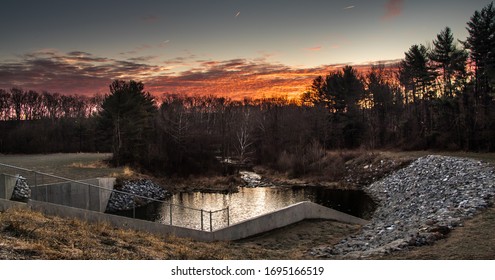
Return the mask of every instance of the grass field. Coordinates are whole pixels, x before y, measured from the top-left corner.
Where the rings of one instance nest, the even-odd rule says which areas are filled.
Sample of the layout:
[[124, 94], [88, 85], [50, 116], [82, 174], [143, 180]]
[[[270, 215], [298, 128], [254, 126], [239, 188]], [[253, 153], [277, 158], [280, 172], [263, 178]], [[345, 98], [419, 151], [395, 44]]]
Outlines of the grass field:
[[[114, 177], [119, 176], [125, 173], [126, 169], [109, 167], [105, 162], [111, 157], [111, 154], [93, 153], [76, 153], [60, 154], [32, 155], [4, 155], [0, 154], [0, 163], [6, 164], [27, 169], [54, 175], [70, 179], [86, 179], [100, 177]], [[10, 174], [20, 174], [29, 179], [32, 175], [28, 172], [22, 171], [15, 169], [5, 167], [0, 165], [0, 173], [4, 172]]]

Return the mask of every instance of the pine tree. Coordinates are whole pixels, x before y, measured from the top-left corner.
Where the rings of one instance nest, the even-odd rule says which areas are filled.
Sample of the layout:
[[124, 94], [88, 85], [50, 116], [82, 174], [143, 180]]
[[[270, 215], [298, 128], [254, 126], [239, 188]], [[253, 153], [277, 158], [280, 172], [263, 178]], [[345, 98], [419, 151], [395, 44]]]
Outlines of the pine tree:
[[144, 86], [142, 82], [116, 80], [110, 86], [110, 95], [107, 95], [102, 105], [102, 110], [99, 115], [99, 129], [109, 134], [112, 141], [113, 160], [117, 165], [128, 164], [141, 164], [145, 163], [149, 156], [148, 147], [153, 132], [152, 128], [153, 122], [157, 109], [153, 97], [148, 93], [144, 92]]
[[400, 81], [406, 90], [406, 95], [410, 94], [415, 104], [421, 99], [431, 99], [433, 94], [430, 87], [435, 79], [435, 74], [431, 67], [427, 48], [423, 45], [413, 45], [405, 54], [405, 58], [400, 62], [399, 69], [399, 77]]
[[437, 39], [432, 42], [434, 47], [430, 54], [430, 57], [433, 63], [433, 68], [440, 72], [442, 78], [443, 88], [443, 94], [448, 97], [452, 97], [454, 93], [454, 90], [461, 91], [457, 86], [465, 80], [466, 72], [466, 67], [467, 53], [463, 50], [459, 49], [454, 42], [454, 38], [450, 28], [446, 27], [441, 33], [437, 35]]
[[465, 47], [471, 52], [469, 54], [471, 59], [475, 64], [475, 69], [476, 95], [483, 96], [486, 103], [487, 96], [490, 91], [490, 80], [493, 79], [493, 74], [495, 66], [495, 9], [492, 2], [481, 10], [481, 12], [476, 11], [467, 24], [468, 25], [467, 29], [470, 35], [464, 43]]

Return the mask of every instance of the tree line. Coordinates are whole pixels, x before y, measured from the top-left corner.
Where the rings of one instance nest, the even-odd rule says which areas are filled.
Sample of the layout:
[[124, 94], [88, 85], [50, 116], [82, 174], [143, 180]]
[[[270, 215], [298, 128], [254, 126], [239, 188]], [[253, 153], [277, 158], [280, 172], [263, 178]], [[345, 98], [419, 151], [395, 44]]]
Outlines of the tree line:
[[349, 66], [323, 77], [317, 77], [302, 98], [303, 102], [311, 106], [325, 108], [328, 112], [330, 139], [324, 139], [325, 147], [340, 148], [349, 148], [360, 144], [371, 148], [398, 147], [405, 149], [444, 149], [480, 151], [493, 151], [495, 147], [495, 108], [494, 99], [495, 73], [495, 10], [492, 2], [480, 11], [476, 11], [467, 24], [469, 35], [465, 41], [455, 41], [451, 30], [448, 26], [440, 32], [429, 47], [421, 44], [411, 46], [397, 66], [388, 69], [378, 66], [371, 69], [368, 73], [360, 74]]
[[13, 88], [9, 90], [0, 89], [0, 146], [0, 153], [42, 153], [65, 152], [89, 152], [104, 151], [106, 147], [100, 147], [97, 143], [97, 137], [94, 117], [100, 109], [103, 96], [97, 95], [90, 97], [75, 95], [65, 95], [57, 93], [39, 92], [32, 90], [24, 90], [20, 88]]
[[40, 93], [34, 90], [25, 90], [15, 87], [8, 90], [0, 89], [0, 120], [32, 120], [70, 118], [89, 118], [92, 114], [97, 113], [103, 99], [102, 95], [96, 95], [92, 97], [88, 97], [80, 95], [63, 95], [59, 93], [52, 93], [44, 91]]
[[110, 93], [104, 96], [85, 97], [33, 92], [16, 89], [0, 91], [0, 117], [1, 123], [0, 152], [108, 151], [113, 152], [113, 162], [118, 165], [131, 164], [156, 173], [183, 175], [208, 172], [228, 172], [226, 163], [269, 165], [297, 176], [309, 172], [328, 172], [325, 150], [363, 148], [438, 149], [484, 151], [495, 151], [495, 109], [494, 95], [495, 79], [495, 10], [492, 3], [473, 14], [467, 25], [469, 36], [463, 41], [456, 41], [449, 27], [441, 30], [429, 47], [421, 44], [411, 46], [399, 64], [394, 66], [375, 65], [366, 73], [360, 73], [350, 66], [315, 78], [297, 101], [284, 98], [232, 100], [228, 98], [209, 96], [190, 96], [169, 94], [158, 98], [145, 91], [142, 82], [116, 80], [110, 86]]

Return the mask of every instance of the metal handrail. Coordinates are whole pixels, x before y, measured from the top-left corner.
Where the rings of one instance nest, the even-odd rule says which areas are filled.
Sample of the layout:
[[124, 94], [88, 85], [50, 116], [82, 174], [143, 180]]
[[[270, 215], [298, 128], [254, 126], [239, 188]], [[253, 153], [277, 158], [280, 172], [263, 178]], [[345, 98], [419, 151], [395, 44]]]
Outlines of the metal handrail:
[[[128, 192], [112, 189], [111, 192], [113, 192], [132, 196], [134, 201], [137, 198], [145, 199], [149, 201], [162, 203], [166, 205], [170, 206], [170, 210], [174, 206], [184, 209], [192, 210], [197, 211], [201, 213], [201, 220], [204, 212], [210, 213], [210, 221], [212, 214], [219, 212], [227, 211], [227, 215], [229, 216], [229, 207], [217, 210], [207, 210], [195, 208], [177, 204], [169, 203], [165, 202], [164, 200], [160, 200]], [[79, 184], [85, 185], [89, 187], [93, 187], [98, 189], [102, 189], [106, 191], [110, 191], [109, 190], [94, 184], [84, 182], [81, 180], [77, 180], [63, 177], [38, 171], [24, 168], [7, 164], [1, 163], [0, 162], [0, 166], [20, 170], [31, 173], [35, 174], [35, 178], [37, 174], [62, 180], [68, 182], [73, 182]], [[170, 212], [170, 225], [172, 225], [172, 212]], [[227, 226], [230, 224], [229, 219], [231, 217], [227, 217]], [[39, 186], [35, 180], [34, 188]], [[211, 220], [210, 222], [210, 232], [212, 229]], [[133, 210], [134, 211], [136, 207], [134, 205]], [[202, 229], [203, 231], [203, 224]], [[203, 223], [203, 221], [200, 222]]]

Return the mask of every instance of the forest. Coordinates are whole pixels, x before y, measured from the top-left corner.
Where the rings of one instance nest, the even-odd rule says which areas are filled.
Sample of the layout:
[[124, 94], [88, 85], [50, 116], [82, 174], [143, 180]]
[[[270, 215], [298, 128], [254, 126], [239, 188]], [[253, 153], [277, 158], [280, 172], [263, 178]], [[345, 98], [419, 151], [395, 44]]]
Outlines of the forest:
[[295, 177], [312, 169], [320, 169], [326, 150], [357, 149], [394, 149], [413, 150], [426, 149], [495, 152], [495, 10], [492, 3], [473, 14], [466, 26], [469, 36], [464, 40], [456, 40], [449, 27], [443, 28], [429, 45], [416, 44], [410, 47], [397, 65], [374, 65], [368, 72], [359, 72], [349, 66], [315, 78], [298, 100], [275, 98], [233, 100], [225, 97], [166, 94], [158, 97], [146, 92], [143, 82], [117, 80], [111, 83], [108, 94], [91, 97], [25, 90], [20, 88], [0, 89], [0, 153], [109, 152], [113, 152], [113, 162], [118, 165], [134, 165], [159, 174], [185, 176], [198, 173], [226, 172], [222, 162], [235, 162], [239, 164], [261, 164], [292, 172]]

